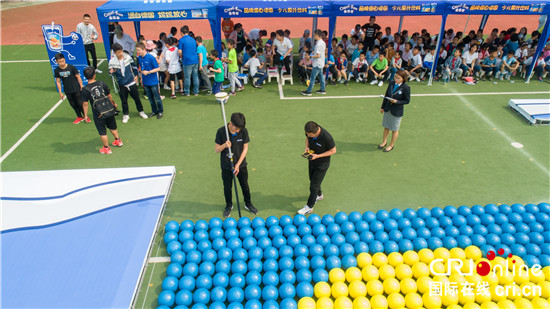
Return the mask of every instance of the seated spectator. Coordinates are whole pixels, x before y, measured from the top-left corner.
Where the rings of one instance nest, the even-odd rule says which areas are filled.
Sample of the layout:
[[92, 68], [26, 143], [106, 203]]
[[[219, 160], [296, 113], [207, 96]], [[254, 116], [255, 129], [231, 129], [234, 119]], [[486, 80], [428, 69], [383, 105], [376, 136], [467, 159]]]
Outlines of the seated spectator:
[[259, 60], [262, 65], [263, 63], [263, 65], [259, 70], [263, 72], [267, 72], [267, 64], [266, 59], [264, 53], [264, 51], [262, 47], [258, 47], [257, 50], [257, 57]]
[[497, 28], [494, 28], [487, 38], [485, 39], [485, 43], [492, 45], [496, 45], [496, 44], [495, 40], [499, 37], [498, 36], [499, 33]]
[[[519, 64], [524, 66], [525, 68], [525, 62], [535, 53], [528, 49], [528, 43], [522, 43], [521, 47], [516, 50], [515, 53], [515, 57]], [[532, 61], [532, 59], [526, 64], [530, 65]]]
[[518, 34], [518, 38], [520, 42], [524, 42], [525, 38], [526, 40], [527, 33], [527, 29], [526, 27], [522, 27], [519, 32]]
[[[391, 61], [395, 55], [396, 52], [393, 47], [393, 44], [388, 44], [384, 52], [385, 54], [385, 58], [389, 61], [387, 62], [391, 62]], [[391, 63], [390, 66], [391, 68]]]
[[380, 47], [382, 38], [383, 33], [379, 31], [377, 32], [376, 32], [375, 36], [374, 45], [379, 45]]
[[309, 76], [311, 75], [313, 60], [310, 56], [311, 51], [310, 47], [306, 46], [304, 46], [303, 51], [303, 55], [297, 66], [298, 75], [302, 84], [307, 82], [308, 80], [309, 82]]
[[308, 29], [307, 28], [304, 32], [303, 36], [300, 38], [299, 43], [299, 48], [298, 52], [301, 54], [304, 48], [306, 42], [310, 42], [311, 44], [310, 30]]
[[431, 46], [427, 46], [425, 50], [426, 50], [426, 54], [423, 59], [423, 67], [422, 78], [424, 77], [426, 73], [430, 75], [434, 64], [435, 58], [435, 52], [436, 52], [435, 48]]
[[407, 66], [405, 70], [408, 74], [410, 76], [409, 79], [410, 81], [415, 80], [419, 82], [420, 80], [420, 75], [422, 72], [422, 58], [420, 52], [420, 48], [417, 46], [413, 48], [412, 52], [413, 56], [412, 57], [409, 61]]
[[392, 45], [393, 48], [393, 45], [389, 43], [388, 39], [387, 38], [383, 38], [380, 42], [380, 53], [384, 53], [385, 55], [387, 47], [391, 45]]
[[445, 33], [444, 41], [443, 43], [446, 48], [452, 42], [454, 37], [455, 37], [454, 31], [451, 27], [451, 29], [448, 29]]
[[336, 67], [338, 74], [338, 79], [337, 77], [338, 82], [343, 83], [347, 86], [348, 85], [347, 72], [347, 68], [348, 62], [347, 57], [345, 51], [342, 51], [339, 56], [337, 60]]
[[[502, 58], [502, 63], [498, 72], [497, 73], [496, 78], [500, 78], [500, 80], [504, 80], [505, 74], [508, 81], [513, 73], [514, 74], [517, 70], [519, 66], [519, 63], [516, 58], [515, 60], [514, 51], [510, 50], [511, 51], [508, 51], [507, 55]], [[513, 35], [518, 35], [514, 33]]]
[[[359, 76], [359, 73], [367, 73], [369, 66], [365, 56], [365, 52], [361, 51], [358, 58], [356, 58], [353, 62], [352, 67], [353, 65], [353, 70], [349, 75], [348, 80], [351, 79], [351, 76], [355, 76], [356, 82], [362, 82], [363, 80], [364, 79]], [[367, 78], [365, 76], [365, 82]]]
[[550, 72], [550, 58], [546, 63], [542, 54], [538, 59], [535, 65], [534, 71], [536, 76], [537, 76], [537, 80], [542, 82], [543, 80], [542, 76], [544, 72], [545, 71]]
[[369, 71], [369, 75], [372, 80], [370, 84], [373, 85], [377, 83], [380, 88], [384, 83], [387, 78], [389, 73], [389, 69], [388, 62], [386, 58], [384, 53], [379, 53], [378, 57], [370, 66]]
[[531, 37], [523, 41], [529, 44], [529, 48], [534, 49], [537, 47], [540, 36], [541, 35], [539, 31], [536, 30], [531, 33]]
[[339, 43], [337, 44], [339, 45], [343, 45], [344, 50], [348, 50], [347, 49], [349, 43], [348, 36], [347, 34], [343, 34], [341, 39]]
[[413, 47], [411, 43], [410, 42], [406, 42], [408, 43], [405, 43], [405, 47], [403, 51], [402, 58], [406, 65], [413, 56], [413, 52], [412, 51]]
[[332, 85], [336, 85], [336, 81], [335, 81], [338, 75], [338, 72], [335, 66], [335, 59], [332, 54], [329, 57], [328, 53], [328, 49], [325, 49], [325, 65], [324, 74], [328, 70], [329, 73], [332, 74]]
[[352, 36], [357, 35], [359, 37], [363, 36], [364, 34], [364, 33], [361, 28], [361, 26], [360, 24], [356, 24], [354, 28], [350, 31], [350, 35]]
[[338, 59], [343, 52], [345, 52], [344, 46], [341, 44], [339, 44], [336, 49], [336, 52], [334, 54], [336, 59]]
[[490, 45], [486, 43], [483, 43], [480, 48], [478, 52], [478, 63], [482, 63], [483, 62], [485, 58], [489, 56], [489, 49]]
[[398, 40], [397, 38], [396, 41], [394, 44], [394, 48], [396, 51], [400, 51], [403, 53], [404, 53], [406, 46], [406, 39], [404, 36], [400, 36]]
[[507, 54], [510, 50], [513, 54], [519, 47], [519, 43], [518, 34], [514, 33], [510, 36], [510, 38], [505, 44], [503, 49], [505, 54]]
[[255, 52], [252, 48], [249, 52], [250, 56], [249, 60], [244, 64], [244, 67], [248, 68], [250, 72], [250, 76], [253, 78], [258, 78], [257, 82], [252, 82], [253, 87], [262, 89], [261, 88], [264, 81], [268, 76], [266, 73], [260, 70], [264, 65], [261, 64], [259, 59], [257, 57], [256, 50]]
[[503, 46], [505, 45], [507, 40], [505, 38], [507, 32], [503, 30], [503, 31], [500, 32], [497, 38], [493, 41], [492, 45], [497, 45], [502, 44]]
[[271, 32], [270, 35], [270, 37], [266, 43], [266, 45], [268, 44], [273, 45], [274, 41], [276, 38], [276, 32]]
[[252, 44], [247, 44], [244, 51], [242, 58], [243, 59], [239, 62], [243, 64], [247, 62], [250, 58], [250, 51], [254, 49], [253, 48]]
[[375, 45], [370, 52], [369, 51], [366, 55], [367, 62], [371, 65], [377, 59], [378, 59], [380, 47], [377, 45]]
[[463, 32], [459, 32], [461, 31], [457, 32], [455, 36], [457, 37], [459, 42], [463, 39]]
[[414, 47], [418, 40], [418, 37], [421, 35], [417, 32], [415, 32], [409, 40], [408, 42], [412, 44], [413, 46]]
[[350, 41], [348, 43], [346, 49], [347, 55], [348, 55], [352, 56], [352, 60], [351, 61], [355, 60], [353, 57], [354, 52], [358, 47], [358, 37], [359, 36], [356, 35], [352, 36]]
[[446, 50], [448, 55], [452, 55], [454, 54], [454, 50], [458, 47], [459, 41], [460, 40], [456, 37], [455, 36], [452, 40], [451, 44], [447, 45]]
[[402, 56], [403, 52], [401, 51], [396, 51], [395, 55], [394, 56], [391, 60], [390, 75], [389, 79], [390, 81], [394, 80], [394, 77], [397, 71], [399, 71], [402, 67], [403, 61]]
[[424, 39], [421, 37], [419, 37], [413, 45], [413, 47], [419, 47], [421, 56], [423, 56], [425, 55], [424, 46]]
[[394, 37], [391, 33], [391, 27], [386, 27], [385, 29], [385, 33], [382, 37], [382, 39], [387, 38], [389, 43], [393, 43], [394, 41]]
[[353, 51], [352, 58], [352, 62], [353, 62], [358, 58], [359, 58], [361, 52], [363, 52], [364, 47], [364, 43], [363, 41], [359, 41], [357, 45], [357, 48]]
[[479, 45], [483, 44], [484, 42], [483, 33], [483, 29], [479, 29], [477, 32], [476, 37], [476, 39]]
[[290, 39], [290, 37], [291, 31], [289, 29], [285, 29], [284, 32], [284, 37]]
[[331, 42], [331, 55], [335, 57], [336, 59], [337, 55], [338, 49], [337, 47], [338, 47], [337, 41], [338, 42], [337, 38], [333, 38]]
[[443, 80], [447, 82], [449, 82], [451, 75], [453, 74], [455, 75], [455, 79], [458, 83], [459, 82], [462, 76], [463, 71], [460, 67], [462, 63], [461, 56], [461, 50], [457, 48], [456, 50], [455, 48], [453, 55], [447, 58], [443, 68]]
[[478, 55], [477, 50], [478, 46], [476, 45], [472, 45], [467, 52], [463, 53], [462, 58], [462, 63], [461, 68], [463, 71], [463, 76], [472, 76], [477, 75], [481, 68], [480, 66], [476, 64], [477, 59]]
[[493, 48], [489, 52], [489, 57], [486, 57], [483, 61], [481, 65], [481, 69], [485, 72], [484, 79], [489, 79], [491, 82], [494, 75], [495, 76], [498, 71], [497, 58], [497, 50]]
[[270, 68], [274, 67], [274, 52], [271, 44], [267, 43], [266, 42], [265, 49], [265, 57], [266, 61], [269, 65]]

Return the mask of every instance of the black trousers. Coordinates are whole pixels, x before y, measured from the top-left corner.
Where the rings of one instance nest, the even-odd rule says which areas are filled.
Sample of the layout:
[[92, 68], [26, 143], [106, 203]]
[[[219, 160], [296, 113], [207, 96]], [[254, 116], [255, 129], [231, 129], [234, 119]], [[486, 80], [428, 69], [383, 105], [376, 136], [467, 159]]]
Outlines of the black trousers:
[[[384, 81], [386, 80], [389, 74], [389, 70], [385, 70], [387, 71], [383, 73], [382, 76], [381, 80]], [[368, 73], [368, 74], [371, 80], [374, 80], [375, 78], [374, 74], [370, 69]], [[373, 69], [377, 72], [375, 73], [379, 73], [383, 71], [381, 70]]]
[[291, 55], [286, 56], [282, 61], [280, 59], [281, 55], [277, 53], [274, 57], [274, 63], [276, 66], [280, 65], [281, 61], [284, 65], [286, 70], [286, 74], [291, 74], [290, 67], [291, 59]]
[[93, 61], [93, 66], [96, 70], [97, 68], [97, 58], [96, 53], [95, 46], [92, 42], [91, 44], [88, 44], [84, 45], [87, 59], [88, 66], [90, 66], [90, 62], [88, 53], [90, 53]]
[[[232, 196], [233, 174], [230, 169], [222, 169], [222, 177], [224, 189], [224, 194], [226, 202], [226, 206], [231, 208], [232, 204]], [[248, 174], [247, 167], [240, 167], [239, 174], [236, 176], [240, 184], [244, 198], [245, 205], [251, 205], [251, 198], [250, 191], [248, 183]]]
[[311, 161], [309, 164], [310, 194], [308, 199], [307, 204], [311, 209], [315, 205], [317, 196], [322, 195], [321, 184], [328, 170], [328, 166], [326, 167], [319, 167], [314, 164], [313, 165]]
[[136, 84], [133, 85], [129, 87], [119, 85], [120, 90], [119, 94], [121, 101], [124, 116], [125, 115], [129, 115], [128, 100], [128, 95], [130, 95], [135, 102], [138, 112], [142, 112], [143, 111], [143, 107], [141, 102], [138, 88]]
[[306, 76], [311, 75], [312, 69], [307, 69], [301, 66], [297, 66], [298, 76], [299, 74], [300, 79], [305, 80], [310, 79]]
[[76, 114], [77, 117], [82, 118], [83, 118], [83, 110], [81, 96], [80, 91], [73, 93], [65, 93], [65, 94], [70, 105], [74, 110]]

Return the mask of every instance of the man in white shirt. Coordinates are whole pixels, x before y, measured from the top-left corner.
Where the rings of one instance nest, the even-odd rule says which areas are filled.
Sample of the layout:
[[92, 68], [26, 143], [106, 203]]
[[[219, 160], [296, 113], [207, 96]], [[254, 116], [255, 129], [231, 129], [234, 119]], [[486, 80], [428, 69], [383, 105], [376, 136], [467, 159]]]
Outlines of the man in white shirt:
[[115, 29], [115, 36], [113, 42], [116, 43], [120, 44], [123, 48], [123, 50], [127, 52], [129, 55], [133, 57], [134, 52], [136, 43], [135, 42], [128, 34], [125, 34], [121, 26], [119, 24]]
[[281, 62], [284, 64], [286, 71], [283, 75], [290, 75], [291, 73], [290, 69], [290, 65], [292, 54], [293, 45], [289, 38], [285, 38], [283, 30], [276, 30], [276, 38], [273, 44], [277, 52], [274, 58], [275, 65], [279, 65]]
[[356, 27], [352, 29], [350, 33], [352, 37], [353, 36], [356, 35], [360, 38], [364, 33], [361, 28], [361, 26], [362, 25], [358, 24], [355, 26]]
[[257, 28], [250, 30], [248, 34], [249, 39], [250, 39], [255, 47], [257, 43], [259, 47], [263, 47], [262, 37], [268, 36], [267, 35], [267, 31], [265, 30], [261, 30]]
[[88, 66], [90, 66], [89, 54], [91, 54], [93, 66], [96, 73], [101, 73], [103, 72], [97, 69], [97, 59], [95, 47], [93, 41], [98, 39], [98, 33], [95, 28], [90, 22], [91, 18], [89, 14], [83, 14], [83, 22], [79, 23], [76, 28], [76, 32], [82, 36], [87, 59]]
[[310, 57], [313, 58], [312, 69], [309, 86], [308, 86], [307, 90], [303, 91], [301, 95], [307, 96], [311, 96], [311, 92], [318, 76], [319, 76], [320, 80], [320, 89], [315, 93], [322, 94], [326, 94], [325, 87], [325, 78], [323, 75], [323, 69], [325, 65], [325, 56], [326, 44], [322, 39], [323, 31], [318, 29], [314, 31], [315, 48], [314, 52], [311, 56], [306, 54], [305, 57], [308, 61]]

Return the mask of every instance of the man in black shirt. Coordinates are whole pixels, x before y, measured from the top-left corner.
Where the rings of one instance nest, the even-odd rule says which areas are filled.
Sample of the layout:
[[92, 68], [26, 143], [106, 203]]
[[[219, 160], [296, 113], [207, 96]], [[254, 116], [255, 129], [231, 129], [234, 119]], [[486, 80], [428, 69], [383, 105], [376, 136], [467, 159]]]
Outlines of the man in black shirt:
[[324, 197], [321, 190], [321, 184], [330, 165], [330, 156], [336, 153], [336, 147], [333, 139], [330, 133], [313, 121], [308, 121], [305, 126], [306, 143], [305, 148], [305, 153], [310, 152], [309, 163], [310, 193], [307, 203], [302, 209], [298, 210], [298, 214], [306, 215], [313, 212], [313, 208], [316, 202], [322, 200]]
[[375, 16], [371, 16], [369, 20], [369, 23], [363, 24], [362, 28], [365, 34], [364, 51], [371, 50], [373, 49], [376, 36], [376, 33], [381, 30], [381, 27], [377, 24], [375, 22]]
[[69, 103], [76, 113], [77, 119], [72, 123], [77, 124], [83, 121], [89, 122], [91, 121], [87, 116], [87, 110], [83, 110], [80, 90], [83, 86], [79, 71], [72, 64], [67, 64], [64, 55], [61, 53], [57, 53], [55, 57], [58, 67], [54, 70], [54, 74], [60, 98], [63, 100], [63, 94], [61, 84], [63, 82], [63, 89]]
[[[248, 175], [246, 157], [248, 150], [249, 137], [247, 129], [245, 127], [246, 122], [243, 113], [233, 113], [230, 121], [227, 126], [230, 136], [228, 141], [224, 125], [217, 130], [215, 141], [215, 151], [220, 154], [220, 160], [226, 205], [223, 215], [225, 219], [231, 215], [231, 211], [233, 207], [232, 202], [232, 182], [234, 176], [238, 178], [244, 198], [245, 204], [244, 208], [255, 215], [258, 215], [258, 210], [252, 205], [250, 191], [248, 183]], [[230, 146], [233, 155], [234, 169], [232, 170], [231, 162], [228, 149]]]

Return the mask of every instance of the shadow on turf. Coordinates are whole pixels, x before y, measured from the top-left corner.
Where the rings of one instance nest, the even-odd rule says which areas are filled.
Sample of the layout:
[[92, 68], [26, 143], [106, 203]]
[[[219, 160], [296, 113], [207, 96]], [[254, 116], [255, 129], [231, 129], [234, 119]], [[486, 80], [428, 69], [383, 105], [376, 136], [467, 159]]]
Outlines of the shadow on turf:
[[380, 144], [372, 143], [346, 142], [338, 141], [337, 144], [337, 152], [341, 154], [341, 153], [350, 152], [375, 152], [379, 150], [377, 148]]
[[85, 141], [73, 142], [69, 143], [57, 142], [51, 144], [51, 146], [54, 150], [54, 152], [70, 153], [75, 154], [86, 154], [98, 152], [99, 146], [97, 138], [95, 138]]
[[[48, 117], [42, 122], [45, 124], [58, 124], [63, 123], [67, 124], [73, 121], [71, 118], [65, 117]], [[29, 122], [34, 123], [35, 123], [39, 120], [37, 119], [35, 120], [29, 120]], [[84, 121], [83, 123], [80, 124], [84, 124]]]
[[502, 108], [507, 110], [508, 113], [513, 115], [514, 117], [520, 121], [522, 125], [527, 126], [532, 126], [531, 123], [526, 120], [521, 114], [515, 111], [511, 108], [507, 106], [502, 106]]

